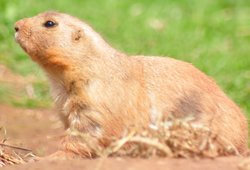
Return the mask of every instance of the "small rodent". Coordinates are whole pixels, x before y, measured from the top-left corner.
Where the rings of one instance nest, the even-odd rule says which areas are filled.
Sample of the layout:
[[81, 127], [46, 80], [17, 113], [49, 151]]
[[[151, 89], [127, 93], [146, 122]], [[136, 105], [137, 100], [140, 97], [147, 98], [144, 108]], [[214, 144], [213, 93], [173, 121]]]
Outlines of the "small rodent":
[[[66, 14], [55, 12], [45, 12], [36, 16], [18, 21], [15, 25], [15, 39], [31, 58], [43, 68], [47, 75], [51, 86], [51, 92], [56, 106], [60, 111], [67, 129], [76, 129], [81, 132], [86, 132], [94, 136], [99, 140], [107, 139], [113, 136], [118, 136], [122, 134], [124, 130], [131, 126], [138, 128], [153, 126], [157, 125], [157, 122], [166, 119], [170, 114], [180, 118], [190, 115], [195, 117], [195, 122], [209, 127], [215, 132], [231, 143], [242, 153], [247, 150], [248, 127], [246, 118], [237, 105], [224, 94], [214, 81], [190, 64], [185, 62], [166, 57], [138, 56], [129, 56], [114, 49], [97, 33], [87, 24], [76, 18]], [[83, 148], [69, 136], [67, 136], [64, 143], [66, 150], [82, 155], [86, 154]]]

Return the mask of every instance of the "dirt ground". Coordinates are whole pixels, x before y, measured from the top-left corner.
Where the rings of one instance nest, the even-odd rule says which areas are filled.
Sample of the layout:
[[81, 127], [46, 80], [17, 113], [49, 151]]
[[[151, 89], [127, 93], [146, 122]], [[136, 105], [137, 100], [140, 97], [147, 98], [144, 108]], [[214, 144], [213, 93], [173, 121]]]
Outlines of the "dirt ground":
[[[67, 160], [44, 160], [36, 162], [26, 163], [28, 164], [7, 166], [1, 169], [12, 170], [26, 170], [37, 169], [35, 170], [50, 169], [56, 170], [59, 169], [66, 169], [70, 170], [81, 169], [117, 169], [126, 170], [145, 169], [143, 170], [152, 169], [160, 169], [193, 170], [197, 169], [218, 170], [226, 169], [224, 170], [247, 169], [245, 168], [240, 168], [243, 160], [243, 158], [237, 157], [220, 157], [222, 158], [197, 160], [193, 159], [180, 159], [160, 158], [142, 159], [120, 158], [112, 158], [88, 160], [87, 159]], [[1, 131], [1, 138], [4, 134], [7, 138], [7, 141], [12, 145], [30, 149], [39, 156], [45, 156], [57, 150], [60, 142], [60, 136], [63, 132], [63, 127], [56, 115], [56, 111], [52, 110], [36, 110], [15, 108], [4, 105], [0, 105], [0, 126], [6, 130], [6, 135]]]

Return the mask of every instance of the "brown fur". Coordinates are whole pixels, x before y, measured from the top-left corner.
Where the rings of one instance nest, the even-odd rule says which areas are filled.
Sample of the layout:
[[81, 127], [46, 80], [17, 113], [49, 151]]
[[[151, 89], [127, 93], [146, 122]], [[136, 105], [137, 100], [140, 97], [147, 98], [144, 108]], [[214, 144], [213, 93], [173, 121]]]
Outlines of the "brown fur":
[[[213, 80], [188, 63], [165, 57], [126, 56], [111, 47], [89, 26], [76, 18], [65, 14], [53, 12], [46, 12], [34, 17], [21, 20], [17, 22], [15, 26], [18, 30], [16, 34], [16, 40], [21, 46], [31, 57], [36, 62], [44, 69], [48, 76], [51, 86], [51, 91], [57, 107], [60, 111], [67, 128], [89, 133], [102, 141], [111, 137], [121, 135], [124, 130], [131, 126], [138, 128], [144, 128], [149, 126], [150, 124], [157, 125], [157, 122], [167, 118], [169, 114], [179, 117], [184, 117], [192, 114], [196, 119], [195, 122], [211, 127], [213, 131], [226, 139], [236, 146], [242, 154], [247, 148], [247, 136], [248, 130], [246, 118], [240, 110], [220, 89]], [[90, 154], [84, 148], [78, 144], [79, 141], [68, 136], [64, 140], [65, 148], [77, 154], [86, 155]], [[56, 22], [56, 26], [49, 28], [44, 27], [44, 23], [49, 20]]]

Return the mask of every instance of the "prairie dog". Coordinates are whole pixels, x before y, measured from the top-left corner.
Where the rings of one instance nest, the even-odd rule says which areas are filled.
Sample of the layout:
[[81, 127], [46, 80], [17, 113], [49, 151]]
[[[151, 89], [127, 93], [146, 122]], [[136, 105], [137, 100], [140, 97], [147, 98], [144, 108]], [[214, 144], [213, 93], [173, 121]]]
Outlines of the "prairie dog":
[[[47, 75], [50, 83], [52, 96], [56, 106], [59, 110], [65, 123], [66, 128], [72, 129], [76, 129], [81, 132], [86, 132], [100, 140], [115, 136], [121, 135], [124, 130], [130, 126], [135, 126], [136, 128], [149, 127], [166, 118], [171, 114], [177, 117], [184, 117], [192, 114], [195, 118], [195, 122], [207, 126], [230, 142], [242, 153], [247, 149], [248, 128], [246, 118], [237, 105], [224, 94], [214, 81], [190, 64], [185, 62], [166, 57], [146, 56], [129, 56], [113, 48], [97, 33], [88, 25], [76, 18], [66, 14], [55, 12], [45, 12], [36, 16], [18, 21], [15, 25], [15, 39], [30, 57], [43, 68]], [[71, 144], [75, 141], [69, 137], [65, 145], [66, 149], [79, 154], [84, 154], [85, 151], [76, 144]]]

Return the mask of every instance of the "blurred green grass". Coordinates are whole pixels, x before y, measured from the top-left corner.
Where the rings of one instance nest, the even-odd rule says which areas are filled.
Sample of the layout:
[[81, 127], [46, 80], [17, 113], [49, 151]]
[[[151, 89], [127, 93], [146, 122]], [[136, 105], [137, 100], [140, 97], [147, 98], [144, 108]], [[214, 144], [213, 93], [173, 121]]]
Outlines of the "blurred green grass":
[[54, 10], [71, 14], [85, 20], [109, 42], [115, 47], [122, 51], [132, 54], [138, 54], [168, 56], [190, 62], [215, 79], [217, 82], [230, 97], [239, 104], [244, 111], [250, 115], [250, 1], [248, 0], [180, 0], [175, 1], [167, 0], [104, 0], [83, 0], [68, 1], [64, 0], [58, 1], [43, 0], [43, 1], [28, 0], [24, 1], [14, 0], [12, 1], [0, 0], [0, 63], [6, 65], [15, 72], [24, 76], [35, 75], [37, 80], [33, 85], [36, 97], [31, 99], [24, 93], [23, 98], [19, 96], [18, 100], [9, 93], [10, 89], [0, 83], [0, 102], [6, 102], [14, 105], [26, 107], [45, 107], [49, 106], [50, 100], [48, 86], [44, 75], [37, 65], [33, 63], [14, 41], [13, 34], [13, 24], [19, 19], [35, 15], [40, 12], [48, 10]]

